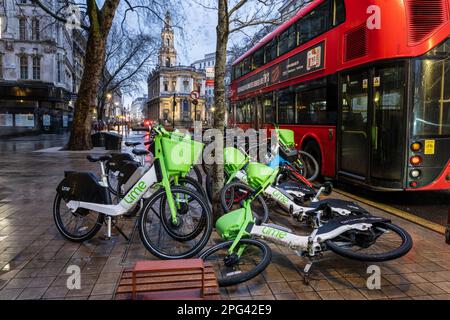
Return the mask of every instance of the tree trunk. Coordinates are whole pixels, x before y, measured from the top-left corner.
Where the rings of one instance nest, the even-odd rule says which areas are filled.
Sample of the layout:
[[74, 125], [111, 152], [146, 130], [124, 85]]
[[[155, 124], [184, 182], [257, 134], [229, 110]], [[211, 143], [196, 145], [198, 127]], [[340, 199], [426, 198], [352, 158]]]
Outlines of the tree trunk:
[[[216, 57], [214, 90], [215, 98], [214, 127], [222, 133], [222, 139], [216, 139], [216, 149], [223, 149], [223, 138], [226, 125], [225, 120], [226, 106], [225, 83], [225, 77], [227, 57], [227, 48], [229, 32], [228, 0], [218, 0], [218, 17], [217, 34]], [[213, 169], [213, 208], [214, 222], [222, 215], [223, 211], [220, 202], [220, 192], [224, 184], [224, 168], [223, 163], [218, 164], [216, 160]]]
[[101, 34], [97, 34], [91, 30], [88, 38], [84, 70], [77, 99], [75, 106], [75, 111], [73, 124], [68, 147], [69, 150], [88, 150], [92, 149], [91, 133], [92, 121], [92, 117], [97, 104], [96, 100], [101, 77], [102, 65], [98, 62], [104, 60], [105, 48], [105, 43], [106, 39], [102, 39]]
[[86, 49], [85, 64], [82, 78], [75, 107], [75, 113], [69, 141], [67, 148], [70, 150], [88, 150], [92, 149], [91, 133], [92, 125], [92, 117], [97, 104], [97, 99], [99, 88], [105, 57], [105, 51], [106, 43], [116, 10], [120, 0], [106, 0], [101, 11], [94, 0], [87, 0], [87, 7], [90, 23], [88, 40]]

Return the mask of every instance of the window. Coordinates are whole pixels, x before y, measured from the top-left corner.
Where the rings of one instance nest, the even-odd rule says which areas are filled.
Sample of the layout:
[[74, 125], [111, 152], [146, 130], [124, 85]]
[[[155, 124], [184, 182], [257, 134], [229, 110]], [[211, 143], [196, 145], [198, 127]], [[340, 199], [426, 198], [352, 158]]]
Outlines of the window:
[[331, 14], [332, 19], [331, 19], [333, 26], [336, 26], [344, 22], [346, 18], [346, 13], [344, 0], [333, 0], [332, 5]]
[[295, 124], [295, 96], [294, 91], [293, 93], [290, 88], [279, 91], [278, 108], [278, 122], [281, 124]]
[[260, 67], [264, 65], [264, 48], [260, 48], [260, 49], [256, 51], [253, 57], [253, 69], [259, 68]]
[[273, 101], [273, 95], [271, 92], [271, 94], [264, 96], [262, 102], [264, 110], [264, 123], [268, 124], [277, 122], [276, 121], [275, 117], [275, 113], [276, 107]]
[[169, 83], [166, 81], [163, 83], [164, 89], [164, 91], [167, 92], [168, 90]]
[[238, 78], [242, 76], [243, 75], [242, 70], [243, 63], [242, 62], [238, 64], [235, 67], [235, 78]]
[[243, 66], [242, 75], [244, 75], [250, 72], [251, 70], [252, 72], [251, 67], [251, 57], [247, 57], [243, 62]]
[[39, 20], [36, 18], [35, 17], [32, 21], [32, 40], [40, 40], [40, 27]]
[[57, 54], [57, 82], [60, 83], [62, 82], [62, 66], [61, 55], [59, 54]]
[[0, 53], [0, 79], [3, 79], [3, 55], [4, 54]]
[[59, 45], [60, 41], [60, 28], [59, 24], [56, 24], [55, 29], [56, 27], [56, 41]]
[[[0, 16], [0, 39], [2, 39], [3, 25], [3, 17]], [[2, 4], [2, 0], [0, 0], [0, 5]]]
[[163, 121], [167, 121], [169, 120], [169, 116], [170, 110], [168, 109], [164, 109], [163, 112]]
[[24, 55], [19, 57], [20, 62], [19, 60], [20, 66], [20, 79], [24, 80], [28, 79], [28, 57]]
[[170, 57], [167, 57], [166, 60], [166, 67], [171, 67], [171, 61]]
[[34, 56], [33, 59], [33, 79], [36, 80], [40, 80], [41, 66], [41, 60], [39, 56]]
[[22, 17], [23, 18], [19, 18], [19, 39], [22, 40], [26, 40], [26, 18]]
[[276, 39], [273, 39], [272, 41], [267, 44], [264, 48], [265, 52], [265, 63], [268, 63], [273, 60], [277, 57], [277, 43]]
[[243, 124], [247, 124], [251, 123], [252, 115], [252, 106], [251, 102], [246, 102], [244, 103], [238, 103], [236, 107], [236, 122], [239, 123]]
[[176, 90], [177, 82], [176, 81], [172, 81], [172, 91], [175, 92]]
[[184, 88], [184, 92], [188, 92], [189, 90], [189, 81], [185, 80], [183, 83]]
[[293, 49], [297, 46], [297, 24], [294, 24], [291, 26], [282, 33], [279, 38], [279, 47], [278, 51], [279, 55], [282, 55], [287, 52]]
[[330, 118], [336, 118], [336, 112], [334, 112], [332, 116], [327, 109], [327, 91], [326, 87], [322, 87], [324, 88], [320, 88], [299, 93], [297, 95], [296, 111], [297, 115], [296, 123], [301, 124], [330, 124]]
[[299, 24], [299, 40], [300, 44], [306, 43], [306, 42], [323, 33], [328, 30], [329, 26], [329, 21], [330, 11], [329, 2], [325, 2], [317, 7], [303, 18], [301, 20]]

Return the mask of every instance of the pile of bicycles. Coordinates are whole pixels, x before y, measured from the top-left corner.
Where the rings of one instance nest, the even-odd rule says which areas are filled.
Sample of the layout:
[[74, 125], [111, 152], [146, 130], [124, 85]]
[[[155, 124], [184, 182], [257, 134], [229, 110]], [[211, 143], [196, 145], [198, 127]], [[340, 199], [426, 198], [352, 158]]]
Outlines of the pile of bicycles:
[[[238, 146], [223, 148], [226, 183], [220, 194], [221, 205], [226, 213], [216, 221], [215, 227], [223, 242], [201, 252], [210, 238], [213, 227], [213, 219], [210, 205], [212, 180], [209, 166], [203, 166], [206, 176], [206, 185], [203, 189], [203, 177], [196, 163], [202, 153], [204, 144], [193, 140], [189, 135], [176, 132], [168, 132], [160, 126], [154, 126], [150, 132], [149, 151], [136, 148], [140, 143], [125, 143], [132, 149], [132, 155], [127, 153], [98, 157], [88, 157], [88, 161], [100, 163], [101, 174], [68, 172], [58, 187], [53, 209], [54, 219], [58, 229], [65, 238], [79, 242], [89, 240], [97, 234], [104, 224], [107, 228], [107, 235], [111, 237], [111, 230], [115, 227], [123, 234], [116, 224], [118, 218], [128, 215], [138, 215], [137, 224], [142, 242], [151, 253], [162, 259], [178, 259], [198, 256], [213, 263], [220, 286], [234, 285], [255, 277], [267, 267], [271, 260], [271, 249], [265, 242], [274, 243], [291, 249], [312, 260], [327, 251], [331, 251], [341, 256], [359, 261], [378, 262], [396, 259], [408, 253], [412, 246], [412, 239], [407, 232], [387, 219], [375, 216], [354, 202], [321, 197], [332, 193], [332, 186], [329, 182], [318, 186], [310, 182], [318, 176], [317, 162], [309, 155], [296, 150], [292, 131], [275, 128], [276, 146], [275, 154], [261, 163], [249, 155], [251, 146], [245, 148]], [[269, 223], [272, 205], [277, 205], [294, 219], [296, 223], [311, 230], [306, 234], [300, 235], [285, 227]], [[305, 267], [306, 281], [311, 264]]]

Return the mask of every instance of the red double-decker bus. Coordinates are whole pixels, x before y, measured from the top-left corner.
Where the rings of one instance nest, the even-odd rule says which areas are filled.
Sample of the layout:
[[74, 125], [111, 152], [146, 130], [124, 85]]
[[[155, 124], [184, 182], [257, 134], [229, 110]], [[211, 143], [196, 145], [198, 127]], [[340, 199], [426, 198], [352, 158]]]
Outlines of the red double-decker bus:
[[450, 0], [317, 0], [304, 7], [290, 20], [284, 23], [234, 63], [229, 114], [229, 122], [243, 128], [269, 128], [271, 123], [277, 123], [283, 128], [293, 129], [298, 146], [313, 155], [320, 163], [322, 175], [380, 190], [427, 190], [450, 189]]

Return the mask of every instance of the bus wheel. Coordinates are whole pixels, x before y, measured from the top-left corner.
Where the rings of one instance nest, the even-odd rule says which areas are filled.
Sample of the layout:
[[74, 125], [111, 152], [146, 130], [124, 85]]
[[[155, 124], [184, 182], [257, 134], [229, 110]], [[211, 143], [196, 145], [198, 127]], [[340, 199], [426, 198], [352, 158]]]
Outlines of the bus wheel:
[[304, 151], [307, 153], [309, 153], [317, 162], [319, 170], [319, 177], [321, 176], [322, 168], [322, 158], [320, 148], [316, 141], [315, 140], [311, 140], [307, 142], [306, 143], [302, 149]]

